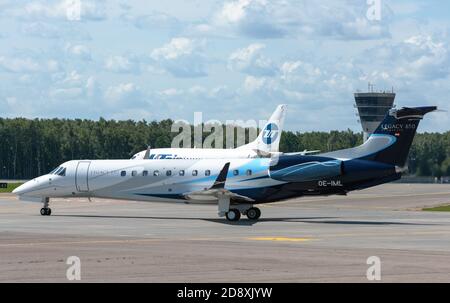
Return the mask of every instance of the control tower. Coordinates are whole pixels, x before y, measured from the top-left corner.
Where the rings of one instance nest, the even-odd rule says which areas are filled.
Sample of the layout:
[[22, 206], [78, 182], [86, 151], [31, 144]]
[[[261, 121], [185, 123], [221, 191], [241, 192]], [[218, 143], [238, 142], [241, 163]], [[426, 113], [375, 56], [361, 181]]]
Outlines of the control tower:
[[396, 95], [393, 90], [390, 92], [383, 91], [377, 92], [374, 91], [374, 86], [369, 83], [369, 88], [368, 92], [356, 92], [354, 95], [356, 104], [355, 106], [358, 110], [359, 121], [362, 126], [364, 134], [364, 143], [368, 138], [376, 129], [382, 121], [385, 116], [391, 108], [395, 107], [393, 103]]

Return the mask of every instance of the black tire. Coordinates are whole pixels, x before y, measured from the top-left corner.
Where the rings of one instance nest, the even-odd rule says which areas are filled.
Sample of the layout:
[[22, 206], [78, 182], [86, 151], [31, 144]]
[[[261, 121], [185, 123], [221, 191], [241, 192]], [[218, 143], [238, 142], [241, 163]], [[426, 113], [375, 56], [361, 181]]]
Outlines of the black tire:
[[47, 211], [47, 215], [50, 216], [52, 211], [51, 212], [51, 208], [48, 208]]
[[260, 218], [261, 214], [261, 212], [259, 208], [253, 207], [246, 211], [246, 216], [247, 214], [248, 219], [253, 220], [258, 220]]
[[42, 216], [46, 216], [47, 214], [47, 212], [45, 208], [41, 208], [40, 213]]
[[235, 209], [231, 209], [226, 213], [226, 217], [228, 221], [237, 221], [239, 220], [241, 215], [239, 210]]

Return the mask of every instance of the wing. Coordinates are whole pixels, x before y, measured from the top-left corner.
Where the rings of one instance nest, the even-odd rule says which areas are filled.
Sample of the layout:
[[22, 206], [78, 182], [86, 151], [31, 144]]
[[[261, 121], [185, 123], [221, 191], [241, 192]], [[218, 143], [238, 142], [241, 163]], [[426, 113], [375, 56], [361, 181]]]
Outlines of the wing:
[[320, 153], [320, 150], [314, 150], [308, 151], [310, 150], [305, 150], [301, 152], [298, 152], [286, 153], [283, 155], [299, 155], [303, 156], [311, 154], [315, 154]]
[[197, 191], [189, 192], [184, 194], [184, 197], [189, 200], [213, 201], [219, 199], [219, 196], [226, 196], [234, 200], [240, 201], [253, 202], [254, 200], [248, 197], [237, 194], [225, 189], [225, 185], [228, 172], [230, 164], [231, 163], [227, 162], [222, 169], [219, 174], [213, 185], [208, 189]]

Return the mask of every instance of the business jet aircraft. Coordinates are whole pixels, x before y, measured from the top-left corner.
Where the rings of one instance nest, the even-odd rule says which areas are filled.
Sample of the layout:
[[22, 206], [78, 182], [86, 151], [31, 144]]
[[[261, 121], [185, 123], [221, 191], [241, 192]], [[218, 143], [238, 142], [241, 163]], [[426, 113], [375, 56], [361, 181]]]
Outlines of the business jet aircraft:
[[[276, 109], [268, 121], [263, 128], [256, 140], [248, 144], [232, 149], [200, 148], [161, 148], [144, 150], [134, 155], [131, 159], [134, 160], [140, 160], [147, 159], [151, 160], [164, 159], [208, 159], [227, 158], [231, 159], [238, 158], [256, 158], [263, 154], [266, 155], [277, 153], [279, 150], [279, 145], [286, 112], [286, 105], [281, 103]], [[309, 153], [307, 150], [303, 153]]]
[[224, 216], [231, 221], [237, 221], [242, 213], [252, 220], [257, 220], [262, 212], [254, 205], [309, 195], [345, 195], [350, 191], [363, 189], [400, 179], [406, 162], [408, 153], [419, 123], [425, 114], [436, 110], [436, 107], [417, 107], [413, 108], [391, 109], [378, 128], [365, 143], [357, 147], [315, 155], [281, 155], [274, 157], [243, 159], [213, 159], [191, 160], [183, 159], [161, 160], [79, 160], [66, 162], [50, 173], [27, 182], [14, 190], [20, 199], [44, 202], [41, 215], [50, 215], [49, 199], [59, 197], [94, 197], [154, 202], [191, 203], [213, 203], [218, 205], [219, 216]]

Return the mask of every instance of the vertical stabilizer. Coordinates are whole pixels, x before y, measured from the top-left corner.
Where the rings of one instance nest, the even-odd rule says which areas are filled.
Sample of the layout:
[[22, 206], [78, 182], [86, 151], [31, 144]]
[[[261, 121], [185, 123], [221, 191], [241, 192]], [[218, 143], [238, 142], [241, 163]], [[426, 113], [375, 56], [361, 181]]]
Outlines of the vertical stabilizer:
[[270, 153], [279, 151], [279, 146], [282, 130], [284, 125], [284, 121], [286, 112], [286, 105], [281, 103], [277, 108], [263, 128], [259, 134], [256, 140], [246, 145], [237, 148], [240, 149], [249, 149], [264, 153]]

